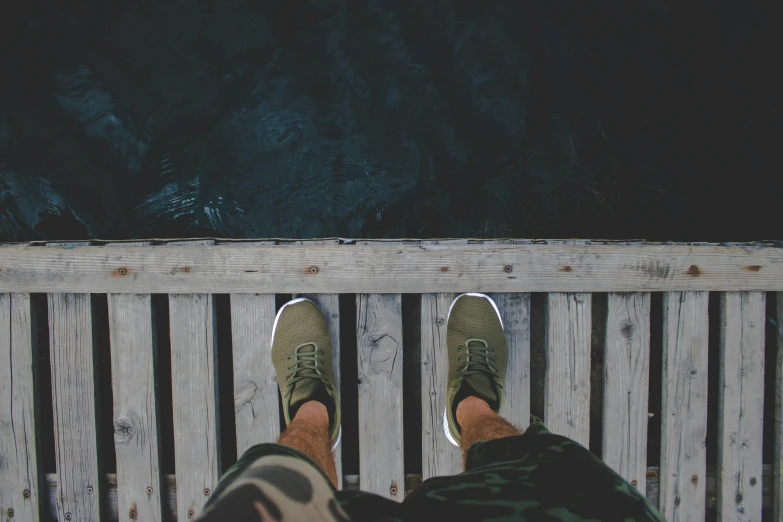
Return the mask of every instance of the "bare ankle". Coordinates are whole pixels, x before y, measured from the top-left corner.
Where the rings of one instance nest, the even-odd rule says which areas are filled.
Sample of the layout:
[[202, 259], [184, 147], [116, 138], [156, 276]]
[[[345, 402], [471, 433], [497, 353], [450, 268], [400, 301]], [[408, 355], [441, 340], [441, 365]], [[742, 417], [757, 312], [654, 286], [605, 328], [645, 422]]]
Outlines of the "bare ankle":
[[320, 402], [311, 400], [306, 402], [300, 406], [296, 413], [295, 418], [309, 421], [319, 425], [324, 424], [328, 427], [329, 419], [327, 408]]
[[456, 419], [458, 424], [462, 427], [469, 423], [471, 419], [475, 417], [493, 413], [487, 402], [480, 398], [473, 396], [469, 396], [458, 403], [456, 411]]

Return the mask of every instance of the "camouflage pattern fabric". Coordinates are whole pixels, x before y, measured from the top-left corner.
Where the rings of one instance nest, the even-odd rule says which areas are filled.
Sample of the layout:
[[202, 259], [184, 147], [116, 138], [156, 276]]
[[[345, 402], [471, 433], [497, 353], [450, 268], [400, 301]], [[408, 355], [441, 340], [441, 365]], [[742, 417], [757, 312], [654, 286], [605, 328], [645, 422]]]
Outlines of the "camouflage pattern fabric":
[[223, 477], [200, 520], [210, 522], [220, 520], [249, 521], [274, 520], [341, 520], [399, 522], [419, 520], [501, 521], [663, 521], [662, 517], [643, 495], [579, 444], [567, 438], [550, 433], [540, 422], [535, 422], [522, 435], [474, 444], [468, 452], [466, 471], [458, 475], [432, 478], [425, 481], [400, 503], [359, 491], [334, 491], [327, 479], [304, 455], [289, 448], [274, 444], [260, 445], [250, 449]]

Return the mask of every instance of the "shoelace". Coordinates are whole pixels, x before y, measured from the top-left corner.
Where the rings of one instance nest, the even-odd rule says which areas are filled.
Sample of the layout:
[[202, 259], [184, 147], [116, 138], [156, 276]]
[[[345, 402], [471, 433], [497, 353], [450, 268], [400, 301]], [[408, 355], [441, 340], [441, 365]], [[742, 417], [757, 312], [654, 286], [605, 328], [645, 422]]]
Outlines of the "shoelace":
[[[287, 357], [289, 362], [294, 361], [291, 365], [287, 367], [288, 374], [286, 380], [288, 388], [287, 396], [290, 396], [297, 382], [307, 379], [316, 379], [328, 384], [328, 379], [319, 368], [323, 366], [324, 351], [318, 348], [316, 344], [312, 342], [308, 342], [297, 346], [293, 355]], [[300, 349], [308, 346], [312, 347], [312, 350], [306, 351]]]
[[[463, 376], [483, 374], [488, 374], [499, 378], [499, 374], [496, 368], [496, 361], [492, 355], [495, 351], [489, 347], [487, 342], [481, 339], [473, 338], [467, 340], [465, 346], [459, 346], [457, 349], [458, 356], [457, 360], [458, 364], [465, 364], [458, 370]], [[480, 346], [470, 346], [471, 343], [480, 343]]]

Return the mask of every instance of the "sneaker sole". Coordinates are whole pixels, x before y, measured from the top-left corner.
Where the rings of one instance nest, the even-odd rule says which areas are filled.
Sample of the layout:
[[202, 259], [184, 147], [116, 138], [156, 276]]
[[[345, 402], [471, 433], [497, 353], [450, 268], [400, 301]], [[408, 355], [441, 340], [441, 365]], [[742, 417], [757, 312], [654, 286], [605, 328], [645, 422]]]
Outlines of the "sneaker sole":
[[[479, 297], [488, 300], [494, 309], [503, 329], [503, 321], [496, 304], [489, 296], [479, 293], [466, 293], [458, 296], [452, 303], [449, 309], [447, 317], [447, 325], [453, 307], [459, 299], [466, 296]], [[447, 410], [448, 406], [444, 408], [443, 421], [443, 427], [446, 438], [454, 445], [458, 447], [461, 445], [451, 435], [448, 423]]]
[[[274, 342], [275, 334], [278, 321], [281, 316], [284, 309], [290, 305], [306, 301], [316, 304], [311, 300], [306, 298], [297, 298], [289, 301], [281, 307], [277, 313], [274, 321], [270, 344], [270, 350]], [[332, 448], [332, 451], [334, 451], [340, 443], [342, 434], [342, 429], [341, 425], [338, 429], [338, 435], [337, 439]]]

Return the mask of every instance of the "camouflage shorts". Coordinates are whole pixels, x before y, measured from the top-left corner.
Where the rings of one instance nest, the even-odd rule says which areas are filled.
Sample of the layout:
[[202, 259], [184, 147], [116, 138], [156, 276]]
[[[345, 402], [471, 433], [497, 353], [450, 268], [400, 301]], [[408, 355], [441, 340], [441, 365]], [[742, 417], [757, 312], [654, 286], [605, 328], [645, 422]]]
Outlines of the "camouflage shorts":
[[265, 520], [404, 521], [416, 520], [535, 521], [663, 521], [662, 517], [643, 495], [583, 447], [567, 438], [550, 433], [541, 423], [533, 423], [523, 435], [474, 444], [468, 452], [465, 472], [454, 476], [436, 477], [426, 480], [400, 503], [372, 494], [356, 491], [335, 491], [325, 476], [300, 452], [275, 444], [262, 444], [249, 449], [221, 479], [200, 520], [210, 522], [220, 520], [253, 521]]

